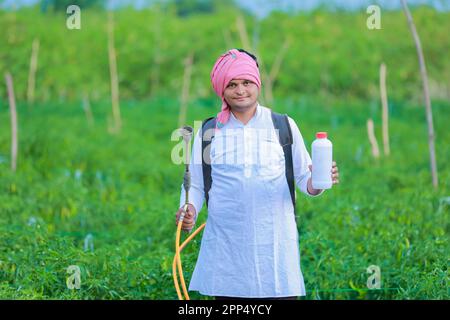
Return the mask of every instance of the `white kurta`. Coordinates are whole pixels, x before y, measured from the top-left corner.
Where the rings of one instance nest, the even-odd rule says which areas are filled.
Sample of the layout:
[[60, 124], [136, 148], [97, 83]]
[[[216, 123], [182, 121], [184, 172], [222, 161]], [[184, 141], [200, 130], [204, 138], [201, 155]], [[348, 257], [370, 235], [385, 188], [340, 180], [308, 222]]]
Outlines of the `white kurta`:
[[[245, 297], [269, 297], [302, 296], [306, 294], [300, 265], [299, 240], [292, 202], [285, 174], [284, 154], [277, 137], [271, 118], [271, 109], [258, 105], [256, 113], [245, 126], [232, 113], [229, 121], [215, 136], [211, 143], [211, 165], [212, 185], [209, 194], [208, 216], [202, 239], [199, 256], [189, 286], [189, 290], [198, 291], [203, 295]], [[310, 176], [308, 166], [311, 161], [298, 127], [293, 120], [289, 118], [293, 139], [293, 159], [295, 182], [302, 192], [308, 195], [307, 188], [307, 181]], [[190, 201], [198, 213], [202, 207], [204, 200], [203, 180], [201, 160], [201, 138], [198, 131], [194, 140], [190, 167], [191, 177]], [[182, 186], [180, 201], [180, 207], [185, 203], [185, 194]]]

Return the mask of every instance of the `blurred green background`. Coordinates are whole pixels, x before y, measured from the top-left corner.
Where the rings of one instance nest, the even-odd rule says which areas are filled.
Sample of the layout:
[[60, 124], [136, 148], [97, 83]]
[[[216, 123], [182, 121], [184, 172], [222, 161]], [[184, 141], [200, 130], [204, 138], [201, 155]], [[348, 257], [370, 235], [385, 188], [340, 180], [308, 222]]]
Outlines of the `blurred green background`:
[[[101, 1], [69, 1], [81, 7], [81, 30], [71, 30], [66, 27], [68, 1], [42, 1], [30, 6], [14, 6], [8, 1], [0, 2], [0, 202], [0, 299], [177, 299], [171, 272], [175, 236], [174, 215], [178, 205], [184, 167], [171, 163], [171, 152], [176, 143], [169, 138], [178, 125], [181, 104], [187, 106], [187, 124], [210, 117], [219, 111], [220, 103], [210, 85], [209, 73], [217, 57], [231, 47], [245, 48], [257, 54], [265, 73], [278, 69], [272, 80], [272, 99], [264, 75], [262, 103], [278, 112], [288, 113], [298, 124], [309, 150], [316, 131], [328, 131], [341, 174], [340, 185], [316, 199], [309, 199], [299, 193], [297, 222], [300, 236], [301, 264], [307, 291], [306, 299], [448, 299], [449, 227], [449, 134], [448, 130], [450, 99], [450, 11], [437, 8], [434, 2], [410, 8], [421, 40], [427, 67], [434, 119], [439, 188], [432, 188], [423, 94], [416, 49], [401, 7], [386, 9], [381, 5], [381, 30], [368, 30], [366, 3], [359, 8], [321, 4], [305, 10], [290, 10], [275, 1], [266, 13], [228, 1], [174, 0], [135, 6], [115, 0], [112, 9], [122, 125], [120, 133], [112, 133], [111, 86], [108, 52], [108, 5]], [[13, 76], [19, 128], [19, 149], [16, 172], [11, 171], [11, 127], [9, 106], [4, 78], [6, 71]], [[383, 61], [387, 68], [387, 85], [391, 155], [383, 155], [379, 69]], [[199, 235], [182, 254], [185, 277], [188, 282], [198, 254], [200, 239]], [[34, 39], [39, 41], [34, 100], [27, 95], [32, 47]], [[366, 120], [372, 118], [382, 157], [373, 158], [367, 135]], [[80, 266], [81, 289], [70, 290], [66, 283], [69, 265]], [[369, 265], [378, 265], [381, 271], [381, 289], [368, 289]], [[186, 59], [190, 55], [192, 63], [188, 96], [182, 99]], [[207, 219], [207, 211], [202, 209], [198, 225]], [[191, 298], [206, 298], [192, 292]]]

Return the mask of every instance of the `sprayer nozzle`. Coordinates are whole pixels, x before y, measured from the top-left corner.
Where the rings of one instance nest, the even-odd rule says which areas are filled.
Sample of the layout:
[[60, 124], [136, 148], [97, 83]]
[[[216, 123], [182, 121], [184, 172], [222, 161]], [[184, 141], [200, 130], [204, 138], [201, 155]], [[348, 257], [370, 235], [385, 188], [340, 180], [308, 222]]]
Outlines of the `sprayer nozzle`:
[[189, 126], [185, 126], [179, 129], [184, 141], [187, 142], [189, 142], [192, 137], [193, 132], [193, 128]]

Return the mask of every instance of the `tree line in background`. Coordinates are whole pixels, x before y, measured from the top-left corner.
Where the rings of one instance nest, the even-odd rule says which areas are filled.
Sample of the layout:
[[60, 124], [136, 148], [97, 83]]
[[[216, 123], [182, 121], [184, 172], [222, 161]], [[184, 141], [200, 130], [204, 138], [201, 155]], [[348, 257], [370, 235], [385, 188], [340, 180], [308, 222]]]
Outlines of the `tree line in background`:
[[[234, 0], [154, 0], [150, 3], [154, 6], [156, 5], [161, 7], [166, 10], [174, 10], [178, 16], [183, 17], [193, 14], [211, 14], [225, 7], [232, 7], [236, 9], [239, 7]], [[88, 8], [101, 9], [107, 8], [108, 4], [108, 0], [41, 0], [40, 5], [42, 12], [47, 12], [48, 10], [57, 11], [66, 11], [66, 8], [71, 5], [76, 5], [84, 9]]]
[[[388, 69], [387, 82], [390, 99], [413, 99], [420, 101], [422, 94], [416, 53], [404, 14], [400, 11], [382, 12], [381, 30], [369, 30], [366, 26], [367, 13], [363, 12], [329, 12], [320, 10], [292, 15], [275, 11], [265, 19], [258, 19], [233, 7], [216, 9], [214, 13], [182, 15], [169, 6], [156, 6], [137, 11], [129, 7], [113, 12], [114, 38], [120, 99], [145, 99], [160, 95], [179, 95], [183, 88], [186, 76], [186, 61], [190, 61], [190, 84], [188, 88], [190, 97], [207, 98], [214, 96], [210, 85], [209, 74], [215, 59], [228, 48], [236, 47], [254, 50], [263, 64], [266, 74], [262, 89], [270, 87], [270, 98], [281, 96], [322, 95], [353, 97], [360, 99], [378, 99], [379, 65], [384, 62]], [[104, 10], [88, 9], [82, 10], [80, 30], [69, 30], [66, 26], [67, 13], [63, 10], [48, 10], [44, 12], [38, 7], [9, 11], [0, 11], [0, 29], [3, 35], [0, 39], [0, 74], [11, 71], [18, 101], [26, 100], [29, 93], [30, 71], [34, 67], [34, 101], [65, 100], [79, 100], [86, 95], [96, 100], [109, 99], [111, 94], [108, 52], [108, 14]], [[450, 14], [425, 7], [414, 10], [415, 21], [421, 37], [428, 68], [431, 96], [435, 99], [450, 99], [450, 60], [446, 57], [450, 43], [448, 32], [450, 25]], [[6, 100], [6, 86], [0, 86], [0, 99]], [[102, 5], [100, 0], [91, 5]]]

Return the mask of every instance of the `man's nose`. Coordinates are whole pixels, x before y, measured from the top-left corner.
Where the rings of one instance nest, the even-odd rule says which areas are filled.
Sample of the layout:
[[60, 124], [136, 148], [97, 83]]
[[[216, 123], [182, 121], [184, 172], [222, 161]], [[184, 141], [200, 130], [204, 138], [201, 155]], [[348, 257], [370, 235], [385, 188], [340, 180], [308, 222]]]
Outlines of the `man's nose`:
[[242, 95], [244, 92], [244, 86], [240, 84], [238, 84], [236, 88], [236, 92], [237, 94]]

